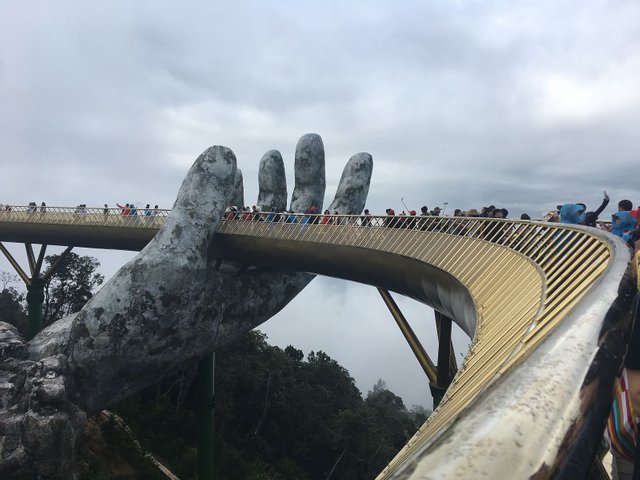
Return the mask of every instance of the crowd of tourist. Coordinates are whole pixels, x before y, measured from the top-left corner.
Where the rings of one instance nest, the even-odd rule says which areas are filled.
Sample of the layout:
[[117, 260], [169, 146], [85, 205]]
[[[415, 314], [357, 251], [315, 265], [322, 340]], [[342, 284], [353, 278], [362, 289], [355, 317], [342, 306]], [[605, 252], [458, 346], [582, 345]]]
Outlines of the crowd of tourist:
[[[262, 211], [257, 205], [240, 207], [231, 206], [226, 209], [225, 220], [233, 219], [275, 222], [332, 225], [345, 224], [363, 226], [380, 226], [402, 228], [423, 228], [428, 223], [420, 217], [442, 217], [445, 213], [439, 206], [431, 209], [423, 205], [418, 214], [416, 210], [406, 208], [398, 213], [392, 208], [387, 208], [384, 215], [372, 215], [367, 208], [361, 213], [331, 211], [327, 209], [320, 213], [314, 204], [301, 213], [292, 210]], [[586, 205], [580, 202], [563, 204], [543, 216], [543, 221], [583, 225], [603, 229], [623, 239], [632, 246], [640, 242], [640, 205], [634, 210], [632, 202], [626, 199], [618, 202], [617, 211], [612, 216], [610, 222], [600, 220], [600, 216], [611, 200], [605, 191], [604, 198], [596, 210], [588, 210]], [[452, 217], [465, 218], [484, 218], [507, 219], [510, 212], [506, 209], [491, 205], [480, 209], [472, 208], [467, 210], [455, 209]], [[121, 216], [156, 216], [159, 212], [158, 204], [152, 208], [149, 203], [143, 208], [138, 208], [134, 203], [116, 204]], [[47, 213], [47, 206], [44, 201], [39, 205], [35, 202], [29, 202], [27, 209], [29, 213]], [[87, 204], [79, 204], [75, 209], [75, 213], [88, 213]], [[102, 213], [106, 215], [114, 213], [114, 209], [105, 204]], [[0, 204], [0, 211], [11, 211], [12, 206]], [[521, 221], [532, 219], [526, 212], [520, 216]]]
[[[117, 208], [119, 208], [121, 215], [130, 216], [135, 216], [139, 215], [148, 216], [153, 216], [158, 214], [160, 210], [158, 205], [156, 205], [152, 208], [149, 203], [143, 209], [139, 209], [132, 203], [126, 203], [124, 206], [116, 203]], [[47, 213], [47, 205], [43, 201], [39, 207], [36, 202], [29, 202], [26, 211], [29, 213]], [[89, 209], [85, 203], [76, 205], [73, 213], [81, 214], [85, 214], [89, 213]], [[114, 214], [114, 208], [110, 208], [107, 203], [103, 205], [102, 211], [103, 215]], [[0, 203], [0, 211], [12, 211], [13, 209], [11, 205], [7, 205]]]
[[[320, 214], [315, 205], [302, 212], [284, 209], [279, 211], [262, 211], [257, 205], [244, 207], [231, 206], [226, 209], [224, 218], [228, 220], [237, 219], [245, 221], [264, 221], [271, 222], [333, 225], [346, 224], [362, 226], [379, 226], [403, 228], [417, 228], [429, 224], [420, 217], [440, 217], [444, 213], [439, 206], [431, 210], [426, 206], [421, 207], [419, 215], [416, 210], [403, 210], [397, 214], [393, 208], [387, 208], [384, 215], [372, 215], [367, 208], [360, 215], [350, 212], [342, 214], [335, 209], [332, 213], [329, 209]], [[640, 206], [634, 211], [632, 201], [622, 199], [618, 204], [618, 211], [612, 215], [612, 222], [603, 222], [598, 218], [610, 202], [609, 196], [604, 192], [603, 201], [597, 209], [588, 212], [585, 203], [569, 203], [558, 205], [557, 209], [546, 214], [543, 221], [585, 225], [606, 230], [626, 241], [631, 245], [640, 240]], [[455, 209], [452, 217], [507, 219], [510, 212], [505, 208], [501, 208], [491, 205], [480, 209], [472, 208], [467, 210]], [[532, 220], [528, 213], [522, 213], [520, 220]]]
[[[411, 218], [426, 217], [440, 217], [444, 212], [439, 206], [431, 210], [426, 206], [421, 207], [419, 215], [416, 210], [403, 210], [397, 214], [393, 208], [387, 208], [384, 216], [373, 216], [368, 209], [364, 209], [363, 213], [359, 215], [353, 212], [341, 213], [336, 210], [332, 212], [327, 209], [320, 215], [316, 207], [312, 205], [307, 210], [299, 212], [284, 209], [279, 211], [262, 210], [254, 204], [252, 207], [245, 206], [243, 207], [231, 206], [226, 209], [225, 216], [227, 220], [233, 219], [293, 223], [336, 224], [344, 223], [355, 224], [362, 226], [372, 226], [371, 218], [394, 217], [386, 222], [384, 226], [391, 226], [417, 224]], [[484, 208], [479, 212], [475, 208], [465, 212], [458, 209], [453, 213], [455, 217], [507, 218], [508, 210], [504, 208], [497, 208], [492, 205]]]
[[584, 225], [605, 230], [621, 238], [635, 249], [637, 242], [640, 249], [640, 205], [634, 210], [632, 201], [625, 199], [619, 201], [617, 205], [617, 211], [612, 215], [610, 223], [600, 222], [599, 217], [609, 203], [610, 199], [607, 193], [603, 191], [604, 195], [602, 203], [595, 211], [587, 211], [587, 206], [583, 203], [569, 203], [557, 206], [557, 214], [554, 213], [548, 220], [562, 223]]
[[[226, 209], [225, 220], [233, 219], [275, 222], [332, 225], [345, 224], [363, 226], [381, 226], [399, 228], [416, 228], [427, 229], [426, 225], [436, 225], [432, 219], [430, 224], [420, 217], [442, 217], [445, 212], [439, 207], [430, 209], [426, 206], [420, 207], [420, 213], [408, 208], [397, 213], [393, 208], [387, 208], [384, 215], [372, 215], [367, 208], [359, 215], [353, 212], [339, 212], [326, 209], [321, 214], [314, 204], [303, 212], [296, 212], [292, 210], [262, 211], [257, 205], [239, 207], [231, 206]], [[640, 205], [634, 210], [632, 201], [624, 199], [618, 202], [617, 211], [612, 216], [610, 222], [600, 220], [600, 216], [611, 200], [605, 191], [603, 200], [596, 210], [588, 210], [586, 205], [580, 202], [557, 205], [556, 209], [545, 214], [542, 219], [546, 221], [589, 226], [606, 230], [621, 238], [634, 248], [636, 243], [640, 244]], [[472, 208], [467, 210], [455, 209], [452, 217], [465, 218], [484, 218], [507, 219], [510, 212], [506, 209], [491, 205], [480, 209]], [[134, 203], [116, 204], [121, 216], [156, 216], [159, 212], [158, 204], [152, 208], [149, 203], [143, 208], [138, 208]], [[29, 213], [47, 213], [47, 206], [44, 201], [39, 205], [35, 202], [29, 202], [27, 209]], [[87, 204], [79, 204], [75, 209], [75, 213], [88, 213]], [[112, 214], [114, 210], [105, 203], [102, 211], [104, 215]], [[0, 204], [0, 211], [11, 211], [12, 206]], [[530, 220], [530, 216], [524, 212], [519, 219]]]
[[[126, 203], [124, 206], [117, 203], [116, 204], [120, 210], [120, 214], [124, 216], [135, 216], [139, 215], [148, 216], [154, 216], [158, 214], [159, 207], [156, 205], [151, 209], [150, 204], [146, 204], [145, 209], [139, 209], [132, 203]], [[103, 214], [109, 214], [109, 209], [107, 204], [104, 204]]]

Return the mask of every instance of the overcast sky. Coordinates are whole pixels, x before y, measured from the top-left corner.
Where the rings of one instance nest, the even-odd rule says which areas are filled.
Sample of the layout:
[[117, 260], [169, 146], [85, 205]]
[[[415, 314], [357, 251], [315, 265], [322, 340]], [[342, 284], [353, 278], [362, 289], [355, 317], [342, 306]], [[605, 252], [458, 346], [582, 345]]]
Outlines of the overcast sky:
[[[244, 174], [247, 204], [256, 200], [258, 159], [270, 148], [282, 151], [292, 191], [294, 149], [299, 136], [312, 131], [323, 136], [327, 159], [327, 205], [331, 200], [345, 162], [352, 154], [366, 150], [374, 156], [374, 172], [368, 204], [373, 213], [389, 207], [402, 211], [401, 197], [410, 208], [444, 206], [466, 209], [492, 204], [507, 208], [514, 217], [525, 211], [536, 217], [561, 202], [582, 201], [595, 210], [606, 188], [614, 201], [629, 197], [637, 207], [640, 105], [640, 4], [636, 1], [536, 1], [358, 2], [338, 1], [130, 2], [0, 1], [0, 203], [46, 202], [50, 205], [148, 203], [171, 207], [182, 178], [195, 158], [209, 145], [222, 144], [234, 149]], [[265, 328], [272, 342], [325, 351], [349, 369], [364, 394], [380, 377], [409, 404], [428, 403], [424, 378], [375, 289], [330, 279], [318, 279]], [[401, 302], [411, 322], [424, 337], [433, 337], [430, 310], [414, 302]], [[131, 255], [93, 251], [111, 275]], [[7, 261], [0, 259], [0, 269], [10, 270]], [[434, 343], [424, 338], [435, 357]]]

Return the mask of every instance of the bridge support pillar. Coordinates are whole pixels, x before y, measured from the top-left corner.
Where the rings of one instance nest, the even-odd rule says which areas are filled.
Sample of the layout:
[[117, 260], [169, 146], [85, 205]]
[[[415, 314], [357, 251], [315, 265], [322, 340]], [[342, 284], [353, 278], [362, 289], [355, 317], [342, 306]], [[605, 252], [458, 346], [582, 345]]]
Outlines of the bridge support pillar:
[[198, 366], [197, 383], [197, 402], [196, 406], [197, 410], [198, 436], [198, 480], [213, 480], [214, 476], [214, 440], [213, 436], [214, 420], [214, 377], [215, 353], [212, 353], [200, 361]]
[[429, 381], [433, 383], [437, 381], [437, 374], [435, 366], [400, 310], [388, 291], [378, 287], [379, 292], [386, 304], [399, 327], [417, 359], [429, 379]]
[[438, 311], [434, 311], [439, 344], [437, 367], [438, 371], [438, 385], [447, 389], [450, 384], [452, 379], [457, 372], [457, 365], [455, 357], [455, 353], [451, 339], [452, 325], [453, 320]]
[[43, 305], [45, 297], [44, 290], [45, 282], [40, 278], [33, 278], [27, 286], [27, 292], [26, 299], [27, 303], [28, 325], [28, 340], [31, 340], [42, 328]]
[[27, 339], [30, 340], [42, 329], [43, 307], [45, 298], [44, 291], [45, 286], [62, 262], [67, 258], [73, 247], [69, 245], [44, 274], [40, 274], [45, 256], [47, 245], [43, 244], [40, 249], [37, 259], [34, 254], [32, 244], [28, 243], [25, 246], [31, 277], [25, 272], [4, 245], [0, 242], [0, 250], [5, 256], [9, 262], [23, 281], [27, 289], [27, 306], [28, 326]]
[[435, 410], [441, 401], [445, 394], [447, 389], [440, 386], [436, 384], [430, 382], [429, 387], [432, 395], [433, 401], [433, 409]]

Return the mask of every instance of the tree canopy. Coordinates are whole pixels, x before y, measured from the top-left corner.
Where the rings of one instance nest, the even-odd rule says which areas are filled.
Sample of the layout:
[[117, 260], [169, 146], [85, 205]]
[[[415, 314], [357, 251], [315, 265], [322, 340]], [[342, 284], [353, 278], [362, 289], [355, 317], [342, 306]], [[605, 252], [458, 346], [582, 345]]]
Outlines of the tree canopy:
[[[266, 335], [253, 330], [216, 354], [215, 385], [215, 452], [217, 477], [231, 480], [253, 478], [280, 480], [370, 479], [379, 473], [422, 423], [424, 410], [408, 411], [400, 398], [388, 390], [380, 380], [364, 400], [349, 372], [323, 351], [311, 352], [305, 358], [301, 351], [292, 346], [282, 349], [268, 344]], [[163, 385], [150, 388], [133, 399], [122, 403], [116, 409], [141, 436], [146, 446], [170, 464], [181, 478], [195, 478], [195, 418], [191, 388], [184, 394], [192, 375], [183, 372], [180, 376], [169, 379]]]
[[25, 295], [10, 285], [19, 283], [17, 275], [2, 271], [0, 274], [0, 320], [8, 323], [16, 327], [21, 334], [26, 336], [28, 327], [27, 324], [27, 315], [25, 307]]
[[[45, 287], [45, 301], [43, 317], [43, 325], [46, 326], [63, 317], [80, 310], [93, 295], [94, 290], [104, 282], [104, 276], [97, 272], [100, 263], [96, 258], [89, 256], [80, 256], [71, 251], [64, 260], [60, 262], [50, 280]], [[55, 263], [60, 256], [56, 254], [44, 257], [49, 266]]]

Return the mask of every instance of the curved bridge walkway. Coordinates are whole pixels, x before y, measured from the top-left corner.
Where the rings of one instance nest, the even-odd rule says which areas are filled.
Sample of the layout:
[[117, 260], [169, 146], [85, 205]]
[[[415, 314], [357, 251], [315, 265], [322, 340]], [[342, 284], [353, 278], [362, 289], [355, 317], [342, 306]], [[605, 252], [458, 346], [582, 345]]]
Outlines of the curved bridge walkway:
[[[597, 230], [558, 224], [490, 219], [439, 217], [387, 217], [333, 216], [328, 219], [298, 215], [295, 223], [275, 222], [264, 213], [261, 222], [227, 218], [221, 222], [212, 255], [256, 265], [283, 267], [349, 279], [392, 290], [423, 302], [451, 318], [474, 339], [470, 351], [436, 411], [378, 478], [577, 478], [588, 466], [598, 443], [611, 399], [611, 387], [624, 347], [621, 337], [610, 333], [627, 329], [630, 307], [621, 304], [619, 293], [636, 294], [629, 277], [629, 254], [622, 242]], [[0, 241], [139, 250], [152, 238], [168, 213], [165, 209], [135, 216], [121, 215], [121, 210], [55, 208], [13, 207], [11, 211], [0, 211]]]

